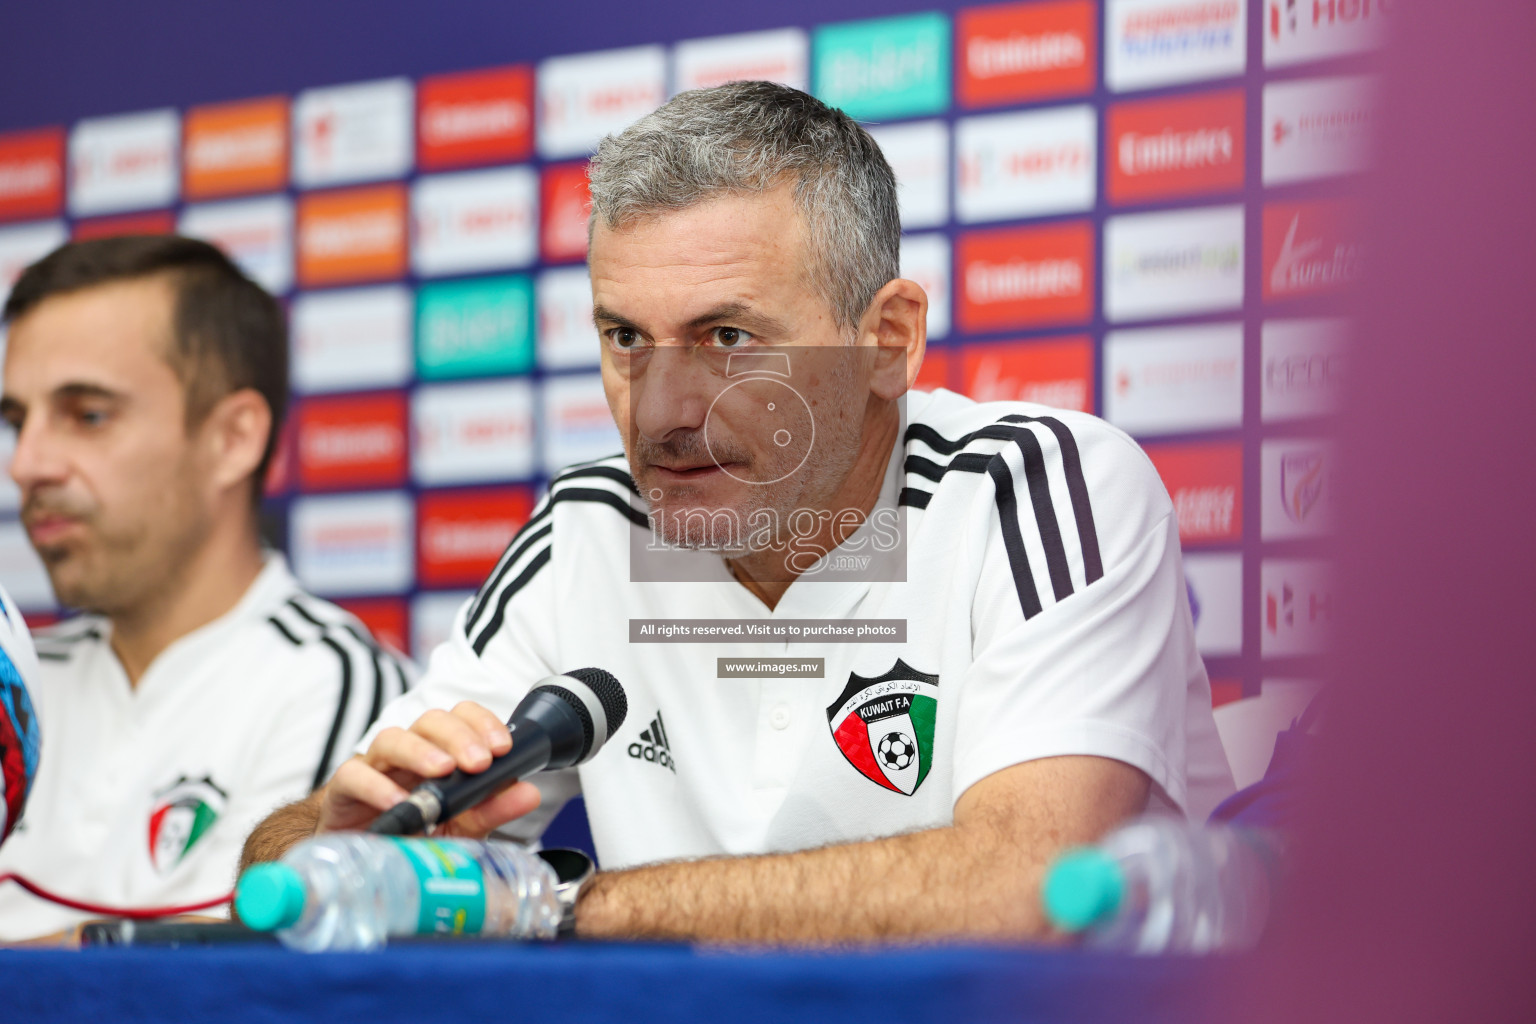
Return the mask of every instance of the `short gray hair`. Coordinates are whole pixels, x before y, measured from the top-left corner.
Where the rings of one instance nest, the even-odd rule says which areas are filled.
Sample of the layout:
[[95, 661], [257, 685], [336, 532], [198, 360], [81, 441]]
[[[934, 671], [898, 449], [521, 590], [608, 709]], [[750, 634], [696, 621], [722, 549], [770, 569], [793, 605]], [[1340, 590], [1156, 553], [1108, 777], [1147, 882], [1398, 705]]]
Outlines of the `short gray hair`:
[[589, 168], [592, 216], [590, 228], [600, 220], [610, 231], [652, 213], [683, 209], [723, 194], [764, 192], [788, 180], [795, 183], [794, 198], [807, 229], [810, 254], [808, 276], [845, 331], [853, 331], [876, 292], [899, 274], [900, 227], [895, 177], [874, 139], [847, 115], [794, 88], [762, 81], [743, 81], [683, 93], [618, 134], [603, 138]]

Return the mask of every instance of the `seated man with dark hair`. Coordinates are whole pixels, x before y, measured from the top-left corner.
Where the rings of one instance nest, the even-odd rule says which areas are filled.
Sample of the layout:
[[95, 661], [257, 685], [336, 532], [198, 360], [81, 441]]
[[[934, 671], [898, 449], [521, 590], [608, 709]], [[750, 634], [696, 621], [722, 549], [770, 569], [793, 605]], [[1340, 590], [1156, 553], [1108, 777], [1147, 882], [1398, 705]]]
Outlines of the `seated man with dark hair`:
[[[265, 813], [322, 785], [386, 703], [404, 693], [412, 670], [374, 643], [354, 617], [303, 592], [278, 554], [262, 548], [257, 511], [287, 400], [287, 333], [281, 307], [212, 246], [188, 238], [119, 237], [66, 245], [24, 271], [4, 307], [9, 329], [0, 412], [17, 437], [10, 472], [22, 491], [22, 521], [62, 603], [86, 613], [36, 636], [41, 669], [33, 696], [42, 735], [42, 764], [23, 819], [0, 855], [0, 867], [74, 900], [117, 907], [182, 905], [216, 899], [231, 890], [240, 842]], [[0, 938], [25, 938], [66, 928], [82, 917], [11, 886], [0, 887]]]

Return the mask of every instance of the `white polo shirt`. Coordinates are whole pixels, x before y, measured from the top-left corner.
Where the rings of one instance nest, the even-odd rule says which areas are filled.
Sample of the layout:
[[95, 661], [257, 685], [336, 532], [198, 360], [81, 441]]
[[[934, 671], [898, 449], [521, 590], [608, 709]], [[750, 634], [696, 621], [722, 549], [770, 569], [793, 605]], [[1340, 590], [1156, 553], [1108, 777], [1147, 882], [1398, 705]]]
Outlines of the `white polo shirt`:
[[[379, 724], [407, 726], [426, 710], [470, 698], [505, 716], [540, 678], [588, 665], [610, 670], [626, 688], [630, 710], [624, 726], [579, 774], [599, 858], [609, 869], [675, 858], [797, 850], [952, 824], [954, 803], [972, 784], [1010, 765], [1056, 755], [1095, 755], [1135, 765], [1153, 780], [1153, 805], [1204, 817], [1233, 787], [1214, 724], [1207, 677], [1196, 649], [1171, 502], [1149, 460], [1127, 436], [1095, 417], [1020, 403], [981, 403], [943, 391], [909, 395], [905, 429], [892, 454], [880, 506], [905, 515], [906, 581], [872, 582], [810, 574], [795, 580], [772, 611], [732, 578], [717, 555], [687, 552], [704, 582], [634, 582], [630, 550], [652, 540], [645, 508], [620, 457], [562, 473], [480, 592], [460, 611], [452, 637], [435, 651], [421, 685], [384, 710]], [[902, 643], [631, 643], [630, 619], [776, 620], [904, 620]], [[717, 658], [824, 657], [822, 678], [721, 678]], [[868, 548], [874, 517], [829, 558]], [[544, 780], [558, 800], [560, 779]]]
[[[280, 555], [272, 555], [235, 609], [166, 647], [132, 688], [109, 643], [110, 624], [97, 616], [80, 616], [36, 635], [41, 668], [33, 695], [42, 734], [42, 762], [23, 820], [0, 852], [0, 871], [15, 871], [61, 895], [83, 901], [129, 907], [183, 905], [223, 896], [232, 890], [239, 852], [252, 827], [278, 806], [301, 798], [326, 779], [387, 702], [402, 694], [413, 677], [409, 663], [378, 646], [353, 616], [302, 591]], [[12, 884], [0, 885], [0, 938], [21, 938], [59, 931], [88, 916], [48, 904]]]

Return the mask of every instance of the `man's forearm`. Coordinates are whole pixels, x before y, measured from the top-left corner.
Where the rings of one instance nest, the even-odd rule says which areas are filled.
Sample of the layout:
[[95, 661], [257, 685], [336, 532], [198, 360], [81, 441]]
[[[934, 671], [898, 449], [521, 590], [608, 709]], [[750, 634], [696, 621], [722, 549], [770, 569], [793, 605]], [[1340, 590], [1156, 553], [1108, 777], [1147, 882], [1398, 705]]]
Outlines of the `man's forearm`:
[[1094, 841], [1115, 824], [1145, 808], [1151, 782], [1137, 769], [1102, 758], [1063, 756], [1016, 765], [979, 782], [957, 802], [954, 826], [795, 853], [670, 863], [599, 874], [583, 891], [576, 918], [578, 934], [591, 937], [642, 938], [828, 945], [925, 939], [1039, 939], [1051, 936], [1040, 902], [1040, 884], [1050, 860], [1069, 845]]
[[305, 799], [278, 809], [261, 822], [247, 838], [242, 850], [239, 867], [240, 873], [253, 864], [278, 860], [291, 846], [314, 835], [320, 816], [320, 792], [316, 791]]
[[1031, 856], [998, 834], [953, 826], [924, 832], [796, 853], [672, 863], [598, 874], [584, 892], [577, 914], [578, 931], [582, 936], [830, 945], [908, 939], [1045, 937], [1047, 930], [1037, 895], [1049, 853]]

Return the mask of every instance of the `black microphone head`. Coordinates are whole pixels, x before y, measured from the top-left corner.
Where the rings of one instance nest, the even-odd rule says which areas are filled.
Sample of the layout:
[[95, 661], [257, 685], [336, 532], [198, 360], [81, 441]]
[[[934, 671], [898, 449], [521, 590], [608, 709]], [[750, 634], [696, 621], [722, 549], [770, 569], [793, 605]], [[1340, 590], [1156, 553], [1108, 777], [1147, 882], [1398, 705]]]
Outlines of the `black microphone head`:
[[621, 685], [613, 675], [602, 669], [588, 668], [576, 670], [545, 680], [531, 691], [518, 708], [530, 708], [530, 701], [537, 701], [540, 695], [556, 698], [569, 708], [580, 722], [582, 737], [579, 752], [566, 746], [551, 760], [550, 767], [564, 767], [588, 761], [622, 725], [627, 715], [627, 698]]
[[611, 673], [599, 668], [584, 668], [571, 671], [565, 674], [587, 684], [598, 698], [607, 724], [605, 741], [621, 728], [627, 716], [627, 697], [621, 684]]

